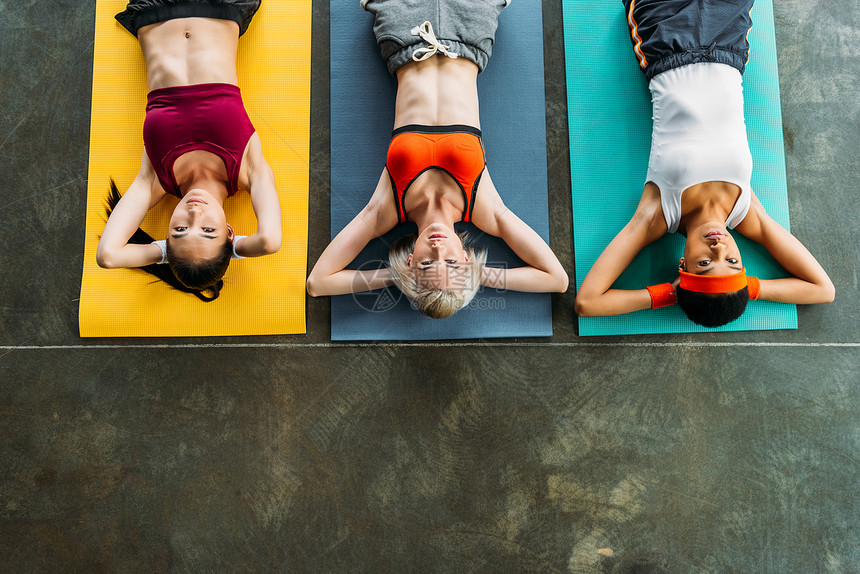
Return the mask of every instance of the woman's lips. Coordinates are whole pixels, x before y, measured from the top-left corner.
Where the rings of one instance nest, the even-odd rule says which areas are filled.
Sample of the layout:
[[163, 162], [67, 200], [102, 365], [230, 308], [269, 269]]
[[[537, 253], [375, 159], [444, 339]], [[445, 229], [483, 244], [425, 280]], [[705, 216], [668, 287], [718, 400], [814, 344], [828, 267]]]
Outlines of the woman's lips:
[[447, 239], [447, 236], [443, 234], [437, 233], [429, 236], [430, 241], [431, 240], [436, 239], [443, 239], [441, 240]]
[[711, 231], [705, 235], [705, 238], [723, 238], [727, 236], [726, 234], [718, 230], [713, 230], [715, 231]]

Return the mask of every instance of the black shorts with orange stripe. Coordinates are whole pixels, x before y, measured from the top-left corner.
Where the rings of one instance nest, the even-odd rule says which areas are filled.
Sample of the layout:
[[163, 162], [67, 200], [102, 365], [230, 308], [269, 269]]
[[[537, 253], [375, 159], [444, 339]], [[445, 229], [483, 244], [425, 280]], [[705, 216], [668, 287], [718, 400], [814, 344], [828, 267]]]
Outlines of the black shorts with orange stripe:
[[660, 73], [685, 65], [702, 62], [713, 62], [727, 64], [743, 72], [748, 60], [750, 47], [746, 37], [752, 25], [750, 13], [754, 0], [623, 0], [625, 11], [636, 58], [648, 80]]

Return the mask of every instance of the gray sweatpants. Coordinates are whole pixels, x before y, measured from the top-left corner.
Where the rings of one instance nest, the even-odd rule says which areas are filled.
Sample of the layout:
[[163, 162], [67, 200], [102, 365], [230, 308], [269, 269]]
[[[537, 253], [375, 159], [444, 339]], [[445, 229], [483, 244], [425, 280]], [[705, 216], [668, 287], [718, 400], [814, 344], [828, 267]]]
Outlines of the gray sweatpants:
[[428, 45], [420, 36], [411, 34], [411, 30], [427, 21], [432, 25], [433, 32], [440, 43], [448, 46], [450, 51], [473, 62], [483, 71], [491, 55], [500, 12], [509, 4], [510, 0], [361, 0], [361, 6], [374, 15], [374, 31], [383, 58], [386, 62], [389, 71], [393, 76], [399, 68], [411, 61], [413, 52]]

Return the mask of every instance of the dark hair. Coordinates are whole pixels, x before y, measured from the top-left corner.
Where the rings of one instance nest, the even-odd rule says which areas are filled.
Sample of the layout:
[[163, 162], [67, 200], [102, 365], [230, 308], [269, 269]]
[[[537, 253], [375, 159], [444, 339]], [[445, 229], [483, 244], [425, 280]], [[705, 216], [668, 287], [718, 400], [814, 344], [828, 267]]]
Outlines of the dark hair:
[[214, 257], [208, 260], [193, 262], [179, 257], [172, 251], [169, 238], [166, 243], [169, 266], [176, 278], [187, 288], [199, 290], [214, 290], [213, 286], [217, 284], [217, 292], [223, 285], [222, 278], [226, 272], [232, 256], [232, 243], [229, 239], [225, 241], [219, 253]]
[[742, 315], [749, 300], [749, 291], [746, 286], [737, 291], [726, 293], [702, 293], [691, 291], [677, 287], [676, 292], [676, 301], [687, 317], [695, 323], [707, 327], [718, 327], [733, 321]]
[[[192, 294], [202, 301], [207, 302], [213, 301], [218, 297], [223, 286], [222, 278], [228, 266], [232, 252], [232, 243], [228, 239], [221, 253], [214, 259], [195, 265], [191, 264], [180, 259], [175, 260], [169, 256], [170, 264], [166, 265], [153, 264], [137, 268], [163, 281], [173, 288], [186, 293]], [[122, 197], [113, 179], [111, 179], [106, 211], [108, 218]], [[139, 227], [129, 239], [128, 243], [135, 244], [150, 244], [155, 240]], [[170, 250], [168, 241], [168, 255]]]

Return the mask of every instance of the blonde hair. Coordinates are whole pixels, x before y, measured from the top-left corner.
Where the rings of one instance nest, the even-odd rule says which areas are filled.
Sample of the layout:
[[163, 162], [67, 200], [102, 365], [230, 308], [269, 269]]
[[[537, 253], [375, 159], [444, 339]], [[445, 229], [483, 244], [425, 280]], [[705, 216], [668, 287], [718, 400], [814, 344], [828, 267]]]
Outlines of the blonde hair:
[[389, 266], [393, 282], [423, 315], [437, 319], [449, 317], [470, 303], [480, 287], [480, 283], [487, 256], [486, 251], [476, 249], [469, 244], [469, 237], [467, 233], [457, 233], [467, 254], [469, 264], [466, 267], [470, 276], [463, 289], [448, 290], [440, 289], [425, 289], [420, 287], [414, 274], [407, 264], [408, 256], [414, 252], [417, 235], [413, 234], [397, 239], [389, 250]]

